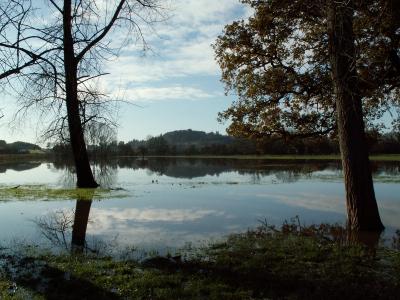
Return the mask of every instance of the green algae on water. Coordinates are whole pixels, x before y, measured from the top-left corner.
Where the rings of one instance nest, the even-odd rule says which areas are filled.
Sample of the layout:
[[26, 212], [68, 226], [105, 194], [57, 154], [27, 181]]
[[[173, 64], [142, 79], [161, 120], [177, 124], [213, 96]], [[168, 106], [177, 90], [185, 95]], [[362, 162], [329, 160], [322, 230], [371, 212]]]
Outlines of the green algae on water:
[[21, 185], [12, 187], [6, 186], [0, 187], [0, 201], [19, 200], [67, 200], [71, 199], [88, 200], [94, 200], [126, 197], [127, 195], [126, 191], [118, 189], [118, 190], [113, 189], [97, 188], [96, 189], [90, 188], [54, 188], [44, 185]]

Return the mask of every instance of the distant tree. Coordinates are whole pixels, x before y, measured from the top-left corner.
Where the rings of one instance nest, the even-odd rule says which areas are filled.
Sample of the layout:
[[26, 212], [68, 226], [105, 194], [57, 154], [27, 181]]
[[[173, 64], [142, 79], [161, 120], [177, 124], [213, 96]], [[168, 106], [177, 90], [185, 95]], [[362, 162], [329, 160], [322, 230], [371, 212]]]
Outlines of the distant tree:
[[124, 155], [122, 156], [132, 155], [134, 154], [130, 144], [122, 141], [121, 140], [118, 144], [118, 155]]
[[65, 156], [67, 156], [71, 154], [70, 147], [70, 145], [66, 143], [55, 143], [52, 148], [53, 153], [57, 156], [60, 156], [65, 158]]
[[178, 154], [177, 147], [176, 145], [172, 145], [171, 144], [170, 149], [169, 151], [171, 155], [176, 155]]
[[198, 155], [199, 153], [199, 151], [197, 147], [195, 146], [197, 145], [192, 144], [190, 145], [184, 150], [184, 154], [187, 155]]
[[347, 1], [321, 0], [317, 1], [305, 0], [288, 1], [268, 0], [241, 0], [254, 9], [254, 15], [247, 20], [238, 21], [226, 26], [224, 31], [215, 44], [216, 58], [222, 70], [222, 78], [227, 91], [234, 90], [239, 98], [233, 105], [220, 115], [220, 119], [232, 121], [227, 131], [233, 135], [258, 139], [266, 136], [295, 137], [306, 137], [338, 133], [342, 158], [346, 189], [349, 226], [356, 229], [382, 229], [373, 189], [364, 132], [364, 120], [370, 128], [388, 110], [398, 105], [400, 90], [400, 61], [399, 57], [400, 35], [400, 2], [391, 0]]
[[167, 141], [161, 136], [157, 136], [159, 137], [153, 137], [147, 140], [146, 144], [148, 149], [149, 153], [157, 155], [165, 155], [169, 153], [169, 145]]
[[[3, 1], [0, 6], [0, 79], [6, 79], [9, 86], [17, 89], [21, 100], [21, 111], [26, 113], [32, 108], [40, 108], [43, 119], [52, 113], [55, 117], [46, 133], [47, 136], [61, 135], [71, 146], [75, 164], [78, 187], [94, 187], [98, 186], [93, 176], [89, 163], [84, 134], [86, 125], [95, 120], [105, 121], [105, 105], [108, 101], [98, 84], [97, 79], [104, 74], [101, 67], [105, 60], [118, 54], [118, 49], [130, 41], [141, 41], [146, 48], [141, 25], [152, 22], [160, 18], [158, 0], [123, 0], [115, 1], [107, 0], [99, 2], [94, 0], [47, 0], [45, 4], [39, 1], [21, 0], [12, 1]], [[118, 30], [124, 32], [125, 39], [120, 37], [118, 42], [110, 36]], [[47, 21], [38, 22], [41, 17]]]
[[396, 154], [400, 153], [400, 133], [396, 132], [389, 132], [391, 133], [386, 133], [378, 136], [377, 139], [376, 143], [374, 143], [371, 147], [371, 152], [374, 153], [379, 153]]
[[138, 147], [138, 151], [139, 153], [142, 157], [143, 159], [146, 154], [147, 156], [148, 151], [147, 147], [145, 145], [141, 145]]

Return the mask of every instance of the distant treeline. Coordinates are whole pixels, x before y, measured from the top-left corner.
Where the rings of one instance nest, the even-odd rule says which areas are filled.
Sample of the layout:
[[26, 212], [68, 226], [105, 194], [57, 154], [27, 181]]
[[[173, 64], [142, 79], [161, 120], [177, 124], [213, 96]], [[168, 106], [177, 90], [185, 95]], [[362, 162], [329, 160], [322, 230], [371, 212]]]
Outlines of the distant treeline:
[[[128, 142], [118, 141], [105, 142], [98, 145], [88, 145], [89, 153], [93, 156], [117, 155], [124, 156], [128, 156], [135, 155], [139, 156], [156, 155], [241, 155], [264, 154], [335, 154], [339, 153], [339, 146], [336, 138], [324, 137], [317, 137], [298, 139], [289, 139], [285, 140], [272, 137], [267, 137], [256, 141], [245, 139], [235, 138], [217, 133], [207, 133], [200, 131], [188, 130], [172, 131], [156, 137], [151, 137], [145, 140], [133, 140]], [[382, 134], [374, 131], [367, 134], [368, 147], [371, 154], [393, 154], [400, 153], [400, 133], [391, 132]], [[53, 147], [54, 152], [60, 154], [70, 151], [68, 145], [62, 144], [58, 144]]]

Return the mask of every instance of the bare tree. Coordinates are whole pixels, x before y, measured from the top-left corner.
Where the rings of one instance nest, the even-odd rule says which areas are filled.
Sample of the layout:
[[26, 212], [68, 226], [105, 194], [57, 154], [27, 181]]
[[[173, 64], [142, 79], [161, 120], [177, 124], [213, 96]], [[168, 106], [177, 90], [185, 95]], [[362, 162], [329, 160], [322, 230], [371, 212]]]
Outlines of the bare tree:
[[[131, 42], [139, 42], [145, 50], [147, 46], [142, 28], [163, 18], [162, 9], [157, 0], [121, 0], [117, 1], [105, 0], [100, 1], [90, 0], [51, 0], [45, 1], [47, 5], [35, 6], [31, 0], [12, 0], [2, 6], [0, 13], [0, 79], [5, 79], [9, 88], [17, 94], [20, 107], [19, 114], [24, 115], [34, 108], [39, 109], [43, 120], [52, 115], [50, 125], [45, 133], [46, 137], [60, 136], [70, 141], [76, 170], [78, 187], [97, 187], [98, 185], [93, 176], [89, 162], [84, 135], [85, 126], [91, 122], [110, 122], [105, 106], [111, 101], [99, 87], [99, 78], [105, 74], [102, 70], [104, 61], [117, 55], [121, 47]], [[117, 34], [122, 32], [124, 37]]]

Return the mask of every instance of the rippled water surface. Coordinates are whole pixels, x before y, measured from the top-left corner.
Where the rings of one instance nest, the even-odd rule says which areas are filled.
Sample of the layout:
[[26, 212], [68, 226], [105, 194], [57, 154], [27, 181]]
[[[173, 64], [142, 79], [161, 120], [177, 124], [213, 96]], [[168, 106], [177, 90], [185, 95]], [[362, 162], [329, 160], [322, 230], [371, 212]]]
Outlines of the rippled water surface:
[[[74, 239], [85, 239], [89, 248], [111, 245], [122, 247], [132, 245], [146, 249], [158, 249], [179, 248], [188, 243], [197, 243], [256, 226], [262, 221], [277, 225], [297, 215], [304, 224], [327, 222], [345, 224], [344, 187], [338, 162], [315, 162], [215, 159], [150, 159], [123, 159], [113, 160], [94, 166], [97, 179], [102, 185], [113, 189], [109, 197], [99, 199], [95, 195], [91, 201], [75, 199], [40, 199], [5, 196], [0, 200], [0, 245], [16, 242], [27, 242], [68, 248], [74, 226]], [[26, 162], [0, 165], [0, 188], [21, 187], [28, 185], [57, 188], [74, 186], [73, 168], [60, 162]], [[400, 193], [399, 162], [373, 163], [375, 188], [381, 215], [388, 236], [400, 228]]]

